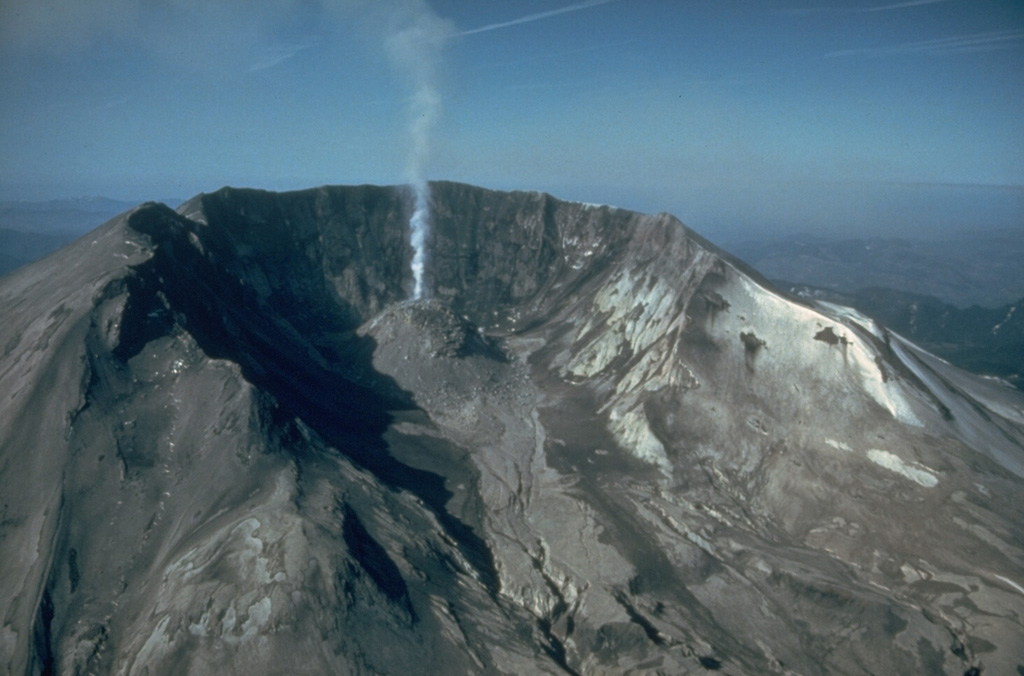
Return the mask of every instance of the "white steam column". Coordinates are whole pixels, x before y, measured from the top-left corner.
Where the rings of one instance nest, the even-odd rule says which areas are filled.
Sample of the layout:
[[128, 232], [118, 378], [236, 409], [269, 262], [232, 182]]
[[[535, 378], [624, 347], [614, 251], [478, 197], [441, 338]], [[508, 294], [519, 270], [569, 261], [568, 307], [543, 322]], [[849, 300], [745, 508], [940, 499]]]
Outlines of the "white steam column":
[[410, 219], [410, 241], [413, 252], [411, 267], [414, 281], [413, 300], [422, 299], [424, 293], [423, 278], [426, 256], [426, 237], [429, 230], [429, 187], [426, 181], [412, 184], [415, 194], [415, 202], [414, 211]]
[[435, 15], [425, 2], [413, 0], [402, 5], [400, 13], [394, 17], [394, 27], [387, 40], [387, 49], [393, 61], [409, 79], [413, 89], [410, 105], [410, 126], [411, 148], [407, 161], [406, 174], [415, 195], [413, 214], [410, 219], [410, 243], [413, 250], [412, 269], [414, 284], [412, 299], [419, 299], [425, 296], [424, 279], [427, 235], [429, 231], [429, 186], [424, 176], [424, 168], [429, 155], [431, 134], [441, 111], [441, 99], [437, 85], [437, 70], [443, 46], [454, 33], [454, 24]]

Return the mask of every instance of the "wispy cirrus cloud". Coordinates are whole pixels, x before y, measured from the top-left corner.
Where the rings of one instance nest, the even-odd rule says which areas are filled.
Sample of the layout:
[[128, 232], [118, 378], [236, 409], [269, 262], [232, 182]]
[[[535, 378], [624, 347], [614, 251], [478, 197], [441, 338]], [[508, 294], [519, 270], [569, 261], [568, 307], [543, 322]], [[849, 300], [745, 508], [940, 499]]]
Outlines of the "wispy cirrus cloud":
[[256, 72], [271, 69], [293, 58], [299, 54], [318, 45], [318, 41], [311, 41], [302, 43], [278, 45], [270, 49], [258, 60], [249, 67], [249, 72]]
[[901, 55], [943, 56], [967, 53], [992, 51], [1017, 47], [1024, 41], [1024, 30], [1001, 30], [961, 35], [922, 41], [917, 41], [884, 46], [838, 50], [826, 53], [826, 57], [868, 57], [872, 58]]
[[555, 9], [531, 14], [507, 21], [494, 23], [458, 32], [457, 36], [466, 36], [510, 27], [542, 20], [564, 14], [580, 11], [593, 7], [610, 3], [617, 0], [585, 0]]
[[836, 13], [850, 14], [883, 12], [906, 9], [908, 8], [949, 2], [951, 0], [906, 0], [901, 2], [863, 7], [839, 7], [835, 6], [792, 8], [780, 10], [784, 13], [793, 14], [813, 14]]
[[896, 10], [923, 5], [937, 4], [950, 1], [948, 0], [907, 0], [907, 1], [877, 6], [862, 8], [858, 8], [852, 11], [865, 12], [878, 12]]

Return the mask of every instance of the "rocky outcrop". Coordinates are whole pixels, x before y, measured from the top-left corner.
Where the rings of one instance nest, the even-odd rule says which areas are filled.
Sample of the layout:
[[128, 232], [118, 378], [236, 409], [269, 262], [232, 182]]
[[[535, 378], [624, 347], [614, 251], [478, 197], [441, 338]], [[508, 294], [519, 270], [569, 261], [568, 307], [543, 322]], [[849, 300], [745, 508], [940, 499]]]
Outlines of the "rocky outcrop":
[[1011, 673], [1024, 668], [1024, 520], [1024, 401], [1017, 392], [955, 370], [850, 309], [796, 303], [671, 217], [563, 202], [539, 193], [501, 193], [457, 184], [435, 183], [426, 273], [428, 300], [412, 302], [407, 224], [412, 199], [403, 188], [335, 187], [281, 194], [229, 189], [198, 197], [175, 210], [143, 204], [55, 255], [0, 280], [0, 468], [0, 660], [11, 673], [207, 674], [342, 673], [758, 674]]

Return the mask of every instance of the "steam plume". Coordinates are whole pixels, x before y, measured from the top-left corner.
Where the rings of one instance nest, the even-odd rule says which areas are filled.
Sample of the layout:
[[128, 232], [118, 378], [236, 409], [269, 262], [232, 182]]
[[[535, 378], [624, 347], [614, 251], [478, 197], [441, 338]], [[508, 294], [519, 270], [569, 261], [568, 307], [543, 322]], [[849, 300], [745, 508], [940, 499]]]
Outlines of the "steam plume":
[[429, 186], [425, 180], [412, 183], [415, 195], [414, 211], [410, 221], [410, 241], [413, 251], [413, 256], [411, 266], [414, 282], [413, 299], [421, 299], [424, 293], [423, 276], [426, 259], [426, 237], [430, 226], [429, 217]]
[[425, 292], [423, 277], [426, 259], [426, 241], [430, 226], [429, 217], [429, 187], [425, 175], [425, 168], [430, 152], [430, 138], [441, 110], [441, 98], [437, 84], [438, 70], [442, 48], [455, 31], [452, 23], [438, 17], [423, 0], [412, 0], [401, 6], [387, 40], [387, 51], [394, 62], [409, 80], [413, 91], [410, 100], [410, 152], [407, 160], [406, 175], [415, 195], [414, 210], [410, 222], [410, 241], [413, 251], [412, 270], [414, 281], [413, 299], [422, 298]]

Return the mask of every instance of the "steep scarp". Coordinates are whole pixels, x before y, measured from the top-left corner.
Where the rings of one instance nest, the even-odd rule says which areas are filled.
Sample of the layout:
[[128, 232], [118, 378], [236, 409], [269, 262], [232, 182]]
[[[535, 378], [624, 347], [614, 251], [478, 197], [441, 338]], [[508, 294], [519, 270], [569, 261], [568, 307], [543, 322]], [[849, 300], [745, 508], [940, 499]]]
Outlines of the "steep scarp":
[[61, 251], [0, 281], [0, 664], [17, 674], [686, 674], [1024, 674], [1024, 400], [1018, 391], [962, 373], [847, 307], [796, 303], [671, 217], [561, 201], [541, 193], [504, 193], [453, 183], [433, 183], [425, 300], [410, 302], [409, 193], [403, 187], [328, 187], [282, 194], [228, 188], [196, 197], [178, 209], [142, 204]]

